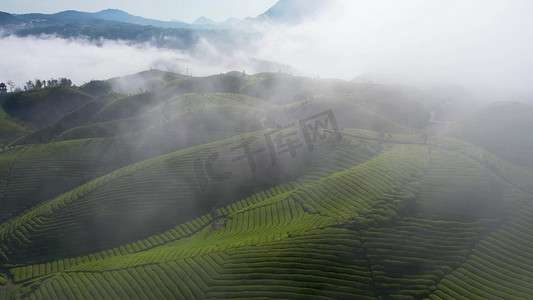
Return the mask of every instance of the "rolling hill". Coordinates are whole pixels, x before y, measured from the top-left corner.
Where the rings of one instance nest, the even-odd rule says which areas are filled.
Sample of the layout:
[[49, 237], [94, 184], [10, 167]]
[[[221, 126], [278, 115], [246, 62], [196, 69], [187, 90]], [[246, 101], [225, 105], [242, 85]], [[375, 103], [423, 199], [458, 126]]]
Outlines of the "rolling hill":
[[6, 144], [10, 141], [14, 139], [29, 133], [29, 129], [24, 125], [17, 122], [12, 118], [2, 109], [0, 109], [0, 143], [2, 146]]
[[[498, 148], [475, 139], [476, 135], [487, 134], [493, 140], [504, 138], [506, 130], [482, 132], [478, 128], [497, 113], [509, 129], [529, 122], [531, 115], [525, 107], [500, 103], [455, 124], [448, 136], [429, 136], [430, 109], [404, 90], [385, 85], [367, 85], [339, 80], [319, 80], [274, 73], [244, 75], [235, 72], [199, 78], [151, 71], [95, 83], [78, 89], [64, 88], [8, 94], [4, 120], [6, 145], [0, 153], [0, 299], [438, 299], [528, 299], [533, 293], [533, 258], [529, 250], [533, 245], [533, 169], [498, 152]], [[522, 131], [509, 139], [513, 148], [531, 134]], [[150, 86], [130, 95], [123, 87]], [[32, 116], [36, 106], [47, 114]], [[77, 99], [65, 105], [63, 95]]]
[[34, 90], [27, 92], [20, 92], [10, 93], [0, 98], [0, 104], [5, 112], [10, 116], [37, 128], [48, 124], [65, 114], [72, 111], [78, 107], [92, 100], [92, 96], [71, 88], [51, 87], [51, 88], [39, 90]]

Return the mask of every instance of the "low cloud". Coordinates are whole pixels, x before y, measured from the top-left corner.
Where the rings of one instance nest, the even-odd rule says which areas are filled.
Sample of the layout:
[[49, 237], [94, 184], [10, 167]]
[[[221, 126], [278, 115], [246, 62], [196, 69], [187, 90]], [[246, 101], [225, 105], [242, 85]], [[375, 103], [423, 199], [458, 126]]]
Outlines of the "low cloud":
[[103, 79], [135, 73], [152, 68], [184, 74], [188, 72], [193, 75], [204, 76], [227, 71], [233, 69], [241, 70], [248, 63], [249, 58], [241, 53], [235, 53], [231, 57], [220, 55], [209, 43], [202, 41], [195, 47], [194, 51], [188, 53], [178, 50], [158, 48], [148, 44], [137, 44], [133, 45], [129, 42], [121, 41], [100, 40], [96, 43], [82, 38], [70, 39], [64, 39], [52, 36], [26, 37], [19, 37], [11, 35], [0, 39], [0, 64], [1, 76], [0, 81], [12, 80], [21, 87], [27, 80], [66, 77], [71, 79], [76, 84], [80, 85], [93, 79]]
[[270, 27], [257, 48], [259, 57], [289, 64], [309, 75], [350, 79], [360, 74], [369, 73], [381, 74], [405, 82], [453, 82], [466, 85], [489, 86], [516, 89], [531, 89], [530, 80], [533, 76], [533, 23], [533, 2], [525, 0], [510, 1], [488, 0], [449, 1], [439, 0], [431, 1], [415, 0], [397, 1], [393, 0], [369, 1], [338, 0], [319, 17], [294, 27]]
[[63, 77], [71, 78], [75, 84], [82, 84], [92, 79], [100, 79], [123, 75], [148, 69], [159, 64], [165, 64], [177, 58], [173, 52], [146, 46], [130, 46], [123, 42], [111, 41], [102, 41], [97, 45], [83, 39], [63, 39], [49, 36], [33, 37], [26, 37], [9, 36], [1, 38], [0, 43], [0, 68], [3, 76], [0, 80], [12, 80], [18, 85], [23, 85], [27, 80]]

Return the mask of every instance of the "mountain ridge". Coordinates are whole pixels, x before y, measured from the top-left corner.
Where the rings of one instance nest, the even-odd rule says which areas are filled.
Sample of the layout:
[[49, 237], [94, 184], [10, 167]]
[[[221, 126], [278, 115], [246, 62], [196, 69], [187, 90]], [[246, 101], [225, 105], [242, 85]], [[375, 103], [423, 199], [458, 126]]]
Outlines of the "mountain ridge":
[[13, 14], [6, 12], [0, 12], [0, 24], [17, 24], [26, 21], [31, 21], [40, 26], [48, 25], [44, 21], [53, 23], [62, 22], [75, 22], [97, 20], [101, 20], [148, 26], [152, 26], [164, 28], [208, 28], [212, 29], [239, 28], [246, 25], [250, 22], [266, 22], [284, 24], [296, 24], [310, 18], [318, 12], [321, 8], [325, 6], [324, 1], [318, 0], [310, 0], [306, 1], [296, 0], [280, 0], [266, 11], [255, 17], [250, 17], [243, 19], [229, 18], [225, 21], [219, 22], [214, 21], [204, 16], [200, 16], [194, 21], [190, 23], [178, 21], [165, 21], [132, 15], [125, 11], [118, 9], [110, 8], [94, 12], [88, 12], [73, 10], [68, 10], [50, 14], [38, 13]]

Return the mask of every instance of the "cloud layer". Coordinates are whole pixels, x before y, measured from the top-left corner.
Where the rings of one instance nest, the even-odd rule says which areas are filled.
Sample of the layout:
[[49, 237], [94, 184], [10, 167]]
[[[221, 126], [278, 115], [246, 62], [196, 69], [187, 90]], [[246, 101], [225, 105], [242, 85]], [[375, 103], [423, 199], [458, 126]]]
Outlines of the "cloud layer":
[[27, 80], [36, 78], [69, 77], [78, 85], [93, 79], [101, 79], [133, 73], [154, 67], [175, 72], [185, 73], [187, 68], [194, 75], [204, 76], [215, 73], [245, 69], [249, 73], [257, 71], [251, 58], [274, 61], [289, 65], [301, 71], [303, 75], [349, 79], [365, 73], [374, 73], [407, 83], [418, 82], [450, 82], [464, 85], [493, 86], [521, 90], [531, 90], [528, 78], [533, 78], [533, 26], [533, 2], [525, 0], [507, 1], [500, 0], [436, 1], [408, 0], [404, 1], [384, 0], [379, 2], [363, 1], [333, 0], [334, 5], [324, 10], [320, 16], [296, 26], [259, 26], [258, 30], [262, 33], [258, 39], [233, 51], [221, 52], [204, 40], [190, 53], [167, 49], [160, 49], [147, 45], [132, 45], [115, 41], [104, 41], [98, 46], [81, 39], [67, 40], [51, 37], [20, 38], [11, 36], [0, 39], [0, 68], [2, 81], [10, 79], [21, 85]]
[[405, 80], [448, 81], [480, 85], [498, 85], [516, 88], [526, 88], [533, 73], [533, 22], [533, 2], [524, 0], [512, 1], [489, 0], [447, 1], [441, 0], [429, 1], [415, 0], [397, 1], [391, 0], [377, 1], [358, 1], [338, 0], [333, 7], [318, 18], [292, 28], [273, 27], [265, 37], [259, 51], [261, 57], [290, 64], [309, 74], [317, 73], [322, 76], [348, 78], [367, 72], [378, 73]]

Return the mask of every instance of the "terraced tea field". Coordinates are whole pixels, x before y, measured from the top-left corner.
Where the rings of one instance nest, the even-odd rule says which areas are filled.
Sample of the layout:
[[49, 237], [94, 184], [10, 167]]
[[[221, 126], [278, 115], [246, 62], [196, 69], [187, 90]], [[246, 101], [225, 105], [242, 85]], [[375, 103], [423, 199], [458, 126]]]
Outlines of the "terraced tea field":
[[[139, 95], [108, 94], [84, 99], [85, 103], [40, 128], [22, 127], [0, 154], [0, 299], [530, 299], [533, 294], [533, 182], [532, 168], [514, 165], [489, 151], [459, 139], [429, 135], [416, 126], [424, 126], [427, 115], [422, 105], [399, 94], [402, 110], [391, 102], [390, 90], [372, 92], [355, 87], [336, 94], [320, 86], [310, 97], [296, 87], [292, 99], [259, 99], [258, 87], [268, 87], [275, 82], [269, 74], [234, 79], [222, 76], [205, 79], [214, 82], [228, 81], [236, 86], [210, 90], [199, 89], [204, 78], [177, 78]], [[15, 120], [12, 126], [23, 126]]]
[[[465, 173], [455, 169], [441, 170], [442, 159], [462, 160], [458, 151], [433, 150], [430, 157], [424, 145], [391, 142], [391, 149], [359, 162], [347, 158], [356, 153], [357, 141], [352, 140], [350, 144], [340, 144], [330, 155], [338, 164], [327, 175], [320, 164], [298, 180], [266, 190], [202, 216], [150, 238], [115, 248], [69, 259], [53, 260], [54, 257], [70, 256], [58, 248], [69, 248], [72, 256], [82, 252], [75, 247], [86, 246], [87, 240], [75, 238], [80, 232], [70, 234], [56, 230], [69, 227], [75, 230], [96, 203], [100, 210], [88, 216], [94, 218], [114, 212], [108, 220], [120, 220], [113, 198], [127, 199], [127, 204], [116, 204], [124, 215], [136, 214], [131, 208], [140, 206], [146, 197], [138, 192], [163, 177], [180, 177], [176, 174], [164, 173], [160, 175], [149, 170], [179, 170], [192, 165], [189, 150], [144, 162], [109, 175], [60, 198], [45, 203], [24, 217], [5, 224], [2, 233], [3, 244], [9, 245], [3, 252], [3, 260], [12, 267], [13, 280], [23, 287], [21, 296], [33, 298], [141, 298], [145, 297], [244, 298], [266, 296], [296, 298], [351, 298], [354, 294], [368, 297], [399, 298], [437, 297], [451, 293], [450, 286], [470, 264], [486, 265], [476, 261], [477, 247], [499, 247], [502, 239], [509, 252], [524, 253], [523, 236], [511, 244], [505, 236], [516, 226], [528, 227], [520, 219], [507, 221], [483, 218], [467, 221], [444, 221], [409, 217], [405, 201], [432, 198], [424, 194], [431, 181], [433, 169], [437, 168], [442, 176]], [[496, 178], [491, 184], [505, 186], [509, 190], [507, 200], [521, 205], [529, 197]], [[50, 261], [27, 266], [30, 253], [36, 253], [37, 249], [53, 254]], [[151, 194], [150, 208], [155, 209], [157, 201], [167, 210], [172, 201], [166, 203], [163, 195]], [[51, 242], [52, 248], [40, 241], [38, 232], [49, 241], [52, 236], [67, 237], [69, 244]], [[512, 269], [516, 283], [527, 279], [527, 269], [522, 271]], [[180, 168], [172, 162], [174, 156], [189, 160]], [[182, 194], [191, 183], [173, 185]], [[138, 182], [131, 176], [136, 173], [142, 174]], [[223, 225], [217, 226], [217, 219], [223, 219]], [[463, 162], [474, 163], [462, 155]], [[519, 290], [512, 295], [524, 295]], [[119, 180], [126, 175], [128, 182]], [[361, 137], [370, 132], [361, 131]], [[511, 265], [518, 263], [510, 258]]]

